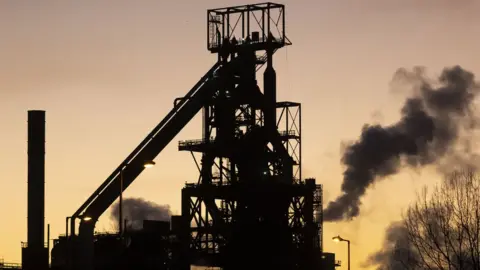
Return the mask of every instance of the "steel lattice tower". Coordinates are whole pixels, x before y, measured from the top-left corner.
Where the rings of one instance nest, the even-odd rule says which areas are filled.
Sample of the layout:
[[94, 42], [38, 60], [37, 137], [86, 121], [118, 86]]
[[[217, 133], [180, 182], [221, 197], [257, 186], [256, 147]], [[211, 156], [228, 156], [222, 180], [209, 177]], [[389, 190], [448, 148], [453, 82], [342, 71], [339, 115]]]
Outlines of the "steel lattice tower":
[[[276, 74], [272, 64], [275, 51], [291, 44], [285, 34], [285, 7], [279, 4], [265, 3], [209, 10], [207, 14], [207, 46], [210, 51], [218, 55], [218, 65], [223, 66], [214, 75], [217, 84], [214, 97], [203, 106], [203, 139], [193, 141], [181, 141], [178, 150], [191, 152], [199, 170], [199, 180], [195, 183], [186, 185], [182, 192], [182, 215], [184, 228], [179, 237], [183, 244], [181, 261], [187, 270], [191, 264], [220, 267], [224, 269], [318, 269], [322, 251], [321, 234], [322, 225], [321, 208], [322, 194], [321, 185], [316, 185], [314, 179], [303, 180], [301, 170], [301, 104], [293, 102], [276, 102]], [[263, 92], [258, 85], [256, 75], [264, 65]], [[201, 159], [197, 160], [195, 153], [200, 153]]]
[[[289, 102], [277, 102], [276, 74], [273, 65], [273, 57], [276, 51], [291, 44], [285, 34], [285, 6], [273, 2], [211, 10], [207, 11], [207, 46], [211, 53], [217, 54], [217, 61], [183, 97], [176, 100], [174, 106], [140, 143], [99, 186], [66, 221], [66, 235], [62, 244], [55, 245], [55, 262], [69, 269], [90, 270], [104, 266], [103, 258], [96, 248], [95, 226], [100, 217], [122, 194], [175, 137], [199, 112], [203, 110], [203, 136], [201, 140], [180, 142], [179, 150], [201, 155], [200, 162], [195, 159], [199, 172], [199, 181], [182, 188], [182, 216], [172, 216], [170, 238], [172, 246], [168, 260], [158, 267], [165, 269], [190, 269], [190, 265], [217, 266], [227, 270], [238, 269], [319, 269], [322, 258], [322, 187], [316, 184], [314, 179], [304, 179], [302, 175], [301, 140], [301, 107], [299, 103]], [[258, 87], [257, 73], [263, 68], [263, 88]], [[126, 243], [122, 232], [118, 235], [122, 245]]]

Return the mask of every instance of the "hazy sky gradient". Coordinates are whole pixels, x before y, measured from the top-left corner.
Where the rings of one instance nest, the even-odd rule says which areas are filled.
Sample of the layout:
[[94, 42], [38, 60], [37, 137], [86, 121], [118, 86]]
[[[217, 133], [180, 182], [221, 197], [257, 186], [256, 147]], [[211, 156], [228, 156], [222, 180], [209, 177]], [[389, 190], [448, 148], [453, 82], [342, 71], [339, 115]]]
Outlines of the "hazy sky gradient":
[[[47, 183], [46, 220], [52, 225], [52, 239], [64, 231], [65, 217], [71, 215], [164, 116], [171, 109], [174, 99], [185, 94], [217, 59], [206, 50], [206, 9], [257, 2], [224, 0], [186, 1], [92, 1], [29, 1], [1, 0], [0, 5], [0, 125], [3, 129], [0, 159], [0, 215], [2, 222], [0, 229], [0, 256], [9, 261], [20, 261], [20, 241], [26, 241], [27, 109], [45, 109], [47, 113]], [[364, 123], [375, 121], [389, 123], [397, 118], [402, 96], [389, 93], [388, 83], [397, 68], [424, 64], [432, 74], [438, 74], [444, 66], [459, 64], [480, 75], [480, 1], [438, 0], [356, 0], [330, 1], [296, 0], [285, 1], [287, 12], [287, 34], [294, 45], [276, 53], [279, 99], [302, 102], [304, 177], [315, 177], [325, 185], [325, 203], [337, 196], [341, 180], [340, 150], [342, 141], [355, 139]], [[408, 172], [376, 185], [364, 200], [363, 215], [355, 222], [325, 225], [325, 250], [334, 252], [346, 263], [346, 247], [331, 243], [330, 238], [337, 233], [352, 240], [352, 265], [354, 269], [382, 243], [383, 231], [390, 221], [398, 218], [401, 209], [411, 199], [415, 187], [425, 182], [425, 174], [418, 175]], [[201, 119], [195, 119], [156, 159], [158, 166], [144, 172], [126, 192], [126, 196], [138, 196], [163, 204], [170, 204], [174, 212], [180, 212], [180, 190], [186, 181], [196, 181], [198, 174], [189, 153], [177, 152], [177, 140], [201, 138]], [[104, 215], [97, 226], [97, 230], [110, 229], [109, 215]]]

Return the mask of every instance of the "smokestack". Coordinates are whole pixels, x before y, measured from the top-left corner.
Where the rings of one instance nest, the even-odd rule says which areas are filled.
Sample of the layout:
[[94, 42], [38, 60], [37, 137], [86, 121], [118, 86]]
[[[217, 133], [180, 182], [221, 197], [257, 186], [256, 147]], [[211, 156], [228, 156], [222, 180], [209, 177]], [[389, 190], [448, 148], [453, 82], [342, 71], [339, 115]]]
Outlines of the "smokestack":
[[44, 222], [45, 186], [44, 187], [45, 180], [45, 111], [28, 111], [28, 239], [27, 239], [29, 247], [37, 247], [39, 248], [44, 246]]
[[44, 269], [48, 268], [48, 250], [45, 246], [44, 232], [45, 196], [45, 111], [33, 110], [28, 112], [28, 203], [27, 244], [23, 249], [22, 257], [23, 263], [23, 269]]

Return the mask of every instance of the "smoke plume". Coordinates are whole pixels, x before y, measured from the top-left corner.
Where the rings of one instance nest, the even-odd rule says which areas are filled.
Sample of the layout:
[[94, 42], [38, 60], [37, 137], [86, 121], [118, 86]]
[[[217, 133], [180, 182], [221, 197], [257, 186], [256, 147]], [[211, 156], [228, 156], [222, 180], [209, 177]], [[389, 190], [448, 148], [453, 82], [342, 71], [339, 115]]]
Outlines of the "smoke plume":
[[324, 221], [336, 221], [346, 219], [351, 219], [359, 215], [360, 200], [368, 188], [374, 181], [396, 173], [404, 166], [416, 168], [431, 164], [438, 164], [445, 158], [460, 160], [462, 155], [469, 154], [467, 145], [459, 151], [455, 147], [462, 137], [468, 137], [476, 127], [476, 118], [473, 112], [473, 106], [474, 100], [479, 91], [479, 86], [475, 81], [474, 75], [458, 66], [445, 68], [437, 80], [433, 81], [427, 79], [422, 68], [415, 68], [412, 72], [402, 68], [397, 71], [392, 82], [394, 86], [409, 87], [413, 90], [411, 95], [406, 100], [401, 110], [401, 120], [389, 126], [371, 125], [366, 124], [363, 128], [359, 139], [346, 147], [342, 159], [345, 169], [343, 174], [342, 193], [335, 201], [330, 202], [324, 212]]
[[420, 259], [415, 251], [415, 249], [408, 240], [408, 232], [402, 221], [394, 222], [387, 228], [384, 243], [382, 249], [375, 253], [370, 255], [362, 267], [377, 266], [379, 270], [396, 270], [413, 269], [415, 265], [417, 265], [418, 260]]
[[[127, 198], [123, 200], [123, 219], [127, 219], [127, 228], [130, 229], [137, 230], [142, 229], [144, 220], [150, 220], [169, 221], [172, 214], [169, 205], [160, 205], [153, 202], [147, 201], [141, 198]], [[118, 227], [119, 211], [119, 204], [118, 202], [112, 206], [111, 216], [112, 222], [113, 220]]]

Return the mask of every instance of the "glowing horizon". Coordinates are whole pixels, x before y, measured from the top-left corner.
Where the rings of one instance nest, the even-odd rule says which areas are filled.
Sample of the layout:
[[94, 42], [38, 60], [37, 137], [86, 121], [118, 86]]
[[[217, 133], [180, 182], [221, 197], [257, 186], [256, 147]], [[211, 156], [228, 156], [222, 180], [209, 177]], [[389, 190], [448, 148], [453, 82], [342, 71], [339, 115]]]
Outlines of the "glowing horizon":
[[[114, 4], [89, 0], [80, 2], [4, 1], [0, 3], [0, 82], [1, 124], [7, 131], [0, 143], [3, 154], [0, 159], [4, 167], [0, 172], [4, 193], [0, 198], [0, 216], [10, 218], [1, 229], [0, 256], [7, 262], [20, 262], [20, 242], [26, 239], [27, 109], [46, 109], [46, 223], [51, 224], [51, 237], [55, 238], [65, 230], [65, 217], [71, 215], [166, 114], [172, 108], [174, 99], [185, 94], [216, 60], [206, 49], [206, 31], [205, 12], [209, 8], [237, 5], [238, 1], [209, 0], [185, 6], [192, 1], [178, 1], [167, 5], [156, 1], [118, 1]], [[398, 119], [398, 109], [405, 96], [389, 92], [389, 82], [397, 68], [425, 65], [431, 73], [439, 73], [443, 67], [458, 64], [479, 75], [480, 64], [475, 56], [480, 45], [479, 3], [443, 4], [410, 4], [400, 7], [391, 1], [383, 1], [380, 7], [377, 0], [361, 6], [352, 0], [340, 3], [295, 1], [285, 1], [287, 18], [287, 35], [294, 44], [277, 52], [275, 62], [278, 80], [278, 100], [302, 102], [303, 156], [303, 176], [315, 178], [324, 185], [324, 205], [339, 194], [343, 170], [340, 161], [341, 142], [357, 139], [363, 124], [373, 122], [390, 123]], [[427, 169], [419, 176], [407, 171], [378, 183], [368, 191], [362, 202], [362, 215], [350, 222], [326, 223], [323, 236], [325, 250], [333, 253], [346, 264], [346, 248], [331, 241], [333, 236], [340, 235], [352, 241], [352, 266], [360, 268], [363, 261], [382, 244], [385, 229], [392, 220], [396, 220], [415, 192], [433, 173]], [[189, 154], [178, 152], [176, 142], [172, 142], [155, 160], [156, 165], [143, 173], [125, 193], [124, 197], [142, 197], [160, 204], [169, 204], [174, 212], [180, 212], [180, 191], [186, 181], [196, 181], [198, 172]], [[194, 139], [201, 137], [201, 123], [198, 116], [173, 140]], [[100, 231], [110, 226], [108, 213], [100, 218], [96, 229]]]

